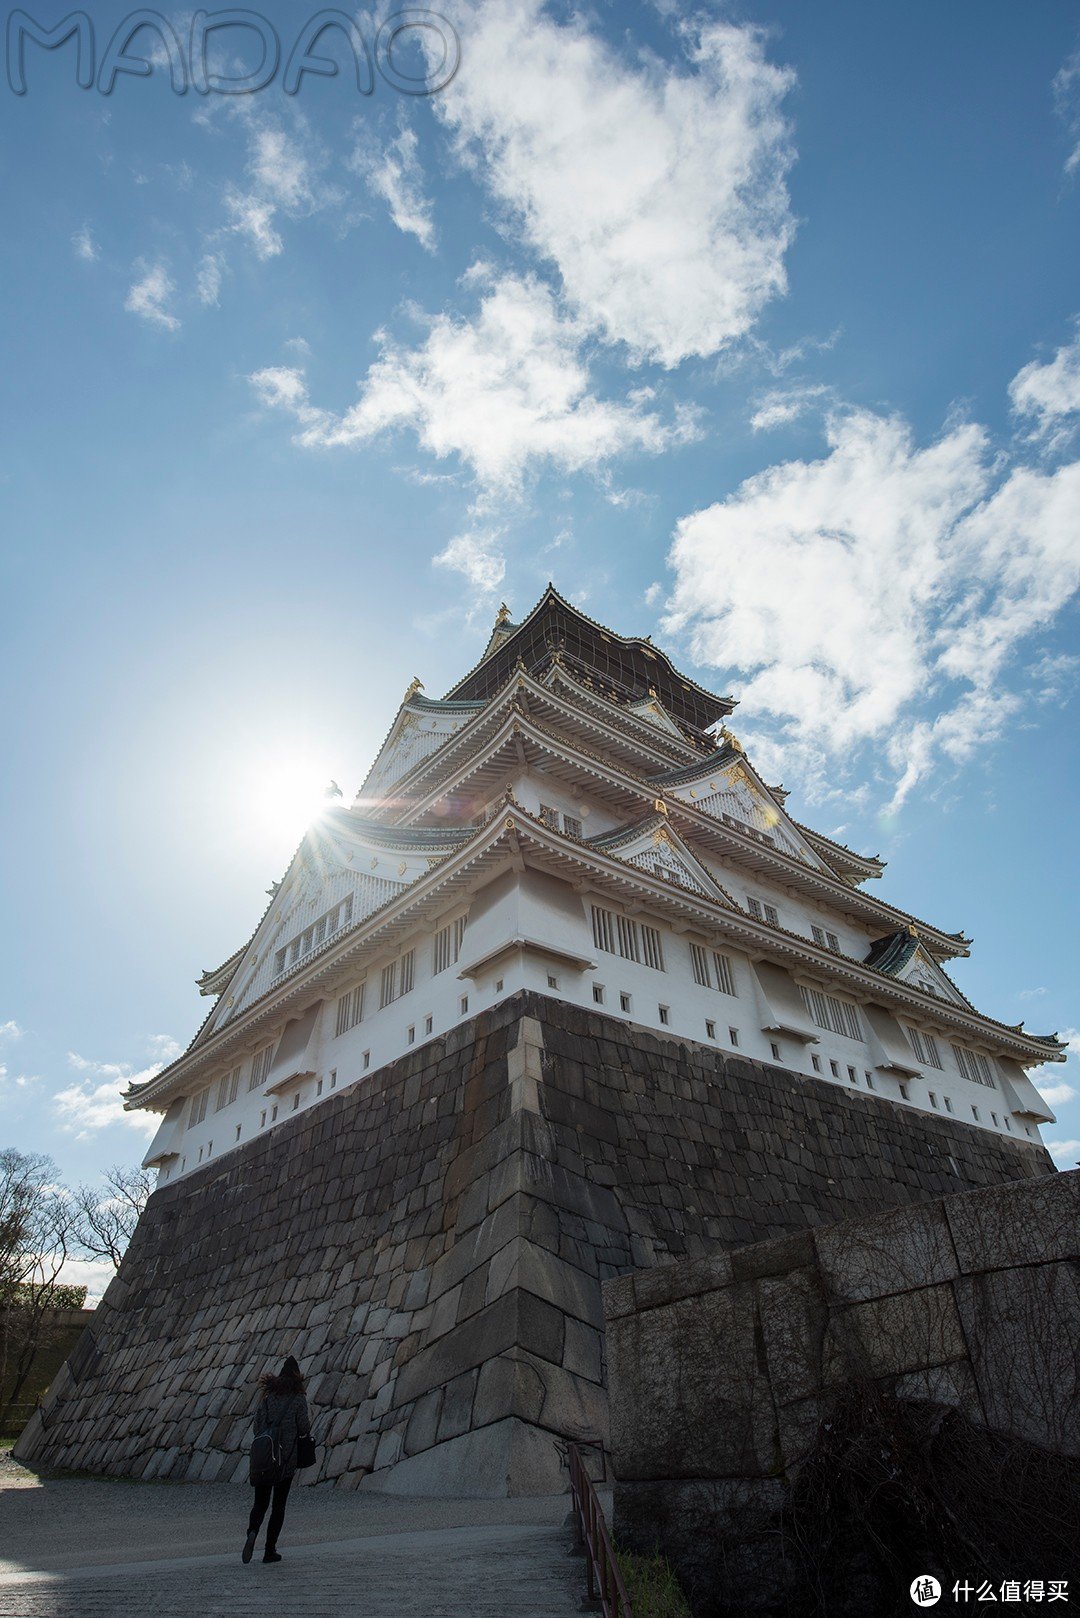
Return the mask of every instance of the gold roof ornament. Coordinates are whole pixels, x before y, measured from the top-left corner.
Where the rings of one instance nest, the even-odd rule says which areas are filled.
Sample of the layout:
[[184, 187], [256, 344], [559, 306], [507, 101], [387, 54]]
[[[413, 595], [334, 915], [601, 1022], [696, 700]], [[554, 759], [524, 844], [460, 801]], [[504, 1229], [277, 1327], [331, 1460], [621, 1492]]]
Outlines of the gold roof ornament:
[[663, 798], [657, 798], [654, 807], [656, 812], [666, 817], [668, 814], [668, 808], [666, 802]]
[[407, 702], [419, 692], [424, 690], [424, 684], [418, 677], [414, 677], [406, 690], [403, 701]]
[[500, 605], [495, 622], [496, 629], [510, 620], [510, 610], [505, 602]]
[[724, 743], [733, 750], [741, 754], [745, 752], [744, 747], [735, 735], [725, 725], [721, 725], [719, 734]]

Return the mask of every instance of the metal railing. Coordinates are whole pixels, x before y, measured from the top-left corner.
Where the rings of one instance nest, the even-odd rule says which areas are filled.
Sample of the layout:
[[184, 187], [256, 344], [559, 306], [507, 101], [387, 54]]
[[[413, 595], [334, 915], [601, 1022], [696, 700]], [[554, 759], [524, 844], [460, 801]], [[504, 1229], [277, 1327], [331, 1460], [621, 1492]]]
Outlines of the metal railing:
[[575, 1533], [586, 1558], [588, 1604], [598, 1606], [604, 1618], [633, 1618], [630, 1602], [595, 1488], [587, 1471], [583, 1454], [577, 1444], [569, 1443], [567, 1447]]

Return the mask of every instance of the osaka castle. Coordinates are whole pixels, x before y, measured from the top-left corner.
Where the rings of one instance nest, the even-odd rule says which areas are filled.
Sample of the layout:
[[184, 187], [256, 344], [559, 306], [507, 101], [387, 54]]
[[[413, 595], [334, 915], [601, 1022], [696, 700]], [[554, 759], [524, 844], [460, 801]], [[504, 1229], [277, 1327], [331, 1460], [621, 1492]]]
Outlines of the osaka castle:
[[551, 588], [519, 624], [502, 607], [479, 662], [440, 700], [413, 680], [353, 805], [326, 810], [304, 839], [250, 939], [198, 984], [215, 1005], [185, 1054], [125, 1103], [164, 1117], [145, 1161], [164, 1181], [193, 1171], [510, 996], [524, 989], [718, 1052], [732, 1052], [887, 1099], [905, 1109], [946, 1113], [973, 1129], [1032, 1140], [1053, 1116], [1024, 1069], [1062, 1056], [1059, 1041], [1004, 1024], [975, 1008], [947, 974], [948, 961], [968, 956], [971, 939], [883, 902], [868, 889], [884, 867], [792, 819], [784, 790], [766, 784], [725, 723], [735, 704], [684, 676], [649, 638], [625, 637], [590, 620]]
[[708, 1275], [737, 1248], [854, 1217], [1055, 1172], [1038, 1132], [1052, 1117], [1025, 1069], [1061, 1057], [1060, 1042], [996, 1020], [970, 1003], [947, 972], [971, 941], [873, 896], [882, 865], [798, 823], [725, 726], [734, 704], [683, 675], [656, 645], [593, 623], [550, 588], [520, 623], [501, 610], [477, 664], [441, 699], [411, 683], [354, 803], [329, 805], [308, 831], [249, 939], [198, 983], [214, 1005], [185, 1054], [125, 1100], [161, 1118], [145, 1161], [159, 1176], [117, 1277], [17, 1448], [21, 1460], [143, 1478], [246, 1480], [252, 1394], [259, 1374], [291, 1352], [301, 1361], [317, 1421], [320, 1460], [305, 1480], [420, 1494], [530, 1494], [566, 1488], [566, 1440], [607, 1448], [609, 1430], [602, 1283], [633, 1270], [635, 1293], [658, 1300], [672, 1259], [699, 1256]]

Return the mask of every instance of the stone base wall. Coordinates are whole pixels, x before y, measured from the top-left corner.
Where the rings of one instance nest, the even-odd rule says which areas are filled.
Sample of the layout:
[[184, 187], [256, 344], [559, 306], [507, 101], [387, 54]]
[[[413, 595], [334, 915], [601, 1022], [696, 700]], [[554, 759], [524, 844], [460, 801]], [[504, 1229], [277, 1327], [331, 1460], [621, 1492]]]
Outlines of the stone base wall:
[[606, 1444], [608, 1427], [601, 1283], [612, 1275], [972, 1187], [1043, 1175], [1053, 1168], [1043, 1150], [833, 1085], [672, 1040], [535, 994], [517, 995], [152, 1196], [121, 1269], [82, 1341], [20, 1442], [19, 1457], [46, 1465], [149, 1478], [244, 1479], [255, 1378], [293, 1352], [307, 1373], [321, 1462], [302, 1478], [424, 1494], [544, 1493], [566, 1486], [558, 1439]]
[[[976, 1427], [1064, 1457], [1080, 1457], [1080, 1302], [1076, 1264], [1080, 1243], [1080, 1170], [1031, 1182], [940, 1198], [863, 1221], [840, 1224], [609, 1281], [605, 1286], [616, 1536], [627, 1548], [662, 1551], [674, 1565], [698, 1613], [780, 1611], [786, 1576], [780, 1519], [800, 1470], [843, 1398], [877, 1391], [890, 1398], [956, 1408]], [[886, 1610], [861, 1597], [850, 1611]]]

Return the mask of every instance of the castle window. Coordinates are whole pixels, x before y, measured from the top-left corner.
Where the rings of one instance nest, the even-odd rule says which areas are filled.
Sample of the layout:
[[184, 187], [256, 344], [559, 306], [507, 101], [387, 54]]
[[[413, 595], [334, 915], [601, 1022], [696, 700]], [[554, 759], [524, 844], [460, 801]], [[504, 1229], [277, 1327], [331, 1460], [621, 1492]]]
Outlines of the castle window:
[[952, 1099], [948, 1096], [944, 1096], [943, 1099], [945, 1110], [950, 1113], [953, 1113], [954, 1109]]
[[860, 1041], [864, 1038], [855, 1006], [849, 1002], [819, 990], [800, 986], [800, 991], [805, 1005], [816, 1025], [824, 1029]]
[[278, 1104], [273, 1104], [271, 1111], [271, 1123], [276, 1122], [278, 1115]]
[[338, 998], [336, 1014], [335, 1037], [340, 1036], [358, 1024], [363, 1019], [365, 985], [363, 982]]
[[994, 1127], [999, 1127], [999, 1123], [998, 1118], [996, 1112], [991, 1112], [991, 1117]]
[[424, 1030], [425, 1035], [431, 1035], [433, 1028], [433, 1019], [432, 1015], [428, 1015], [425, 1019]]
[[980, 1116], [978, 1106], [972, 1105], [971, 1109], [973, 1117], [976, 1121], [980, 1121]]
[[322, 1078], [317, 1079], [317, 1097], [323, 1095], [324, 1083]]
[[411, 991], [414, 985], [415, 951], [410, 949], [401, 958], [399, 965], [399, 995], [402, 996]]
[[337, 1070], [335, 1069], [330, 1071], [329, 1080], [329, 1086], [332, 1091], [336, 1087], [337, 1077]]
[[840, 948], [838, 935], [817, 925], [812, 925], [812, 934], [815, 942], [823, 948], [827, 948], [833, 952], [840, 953]]
[[301, 1093], [298, 1091], [294, 1094], [293, 1099], [292, 1108], [294, 1111], [298, 1109], [301, 1101]]
[[215, 1103], [215, 1111], [220, 1111], [236, 1100], [239, 1084], [241, 1068], [237, 1067], [229, 1073], [222, 1077], [218, 1085]]
[[248, 1085], [249, 1091], [256, 1089], [264, 1083], [269, 1073], [275, 1047], [273, 1042], [259, 1050], [254, 1056]]
[[747, 896], [747, 908], [751, 916], [759, 920], [764, 920], [773, 925], [778, 925], [778, 911], [774, 906], [751, 896]]
[[1011, 1133], [1011, 1124], [1008, 1116], [1004, 1116], [1004, 1124], [1007, 1131]]
[[853, 1084], [857, 1084], [858, 1083], [856, 1071], [854, 1067], [848, 1064], [847, 1069], [848, 1080]]
[[336, 932], [351, 924], [353, 912], [353, 896], [350, 894], [311, 925], [275, 952], [274, 963], [274, 976], [278, 975], [318, 947]]
[[830, 1060], [829, 1064], [831, 1073], [833, 1077], [838, 1078], [840, 1077], [839, 1066], [838, 1062], [835, 1060]]
[[941, 1070], [943, 1065], [938, 1045], [933, 1035], [923, 1032], [912, 1026], [908, 1026], [907, 1031], [912, 1048], [921, 1063]]
[[728, 1030], [730, 1043], [734, 1047], [739, 1047], [739, 1033], [737, 1029], [730, 1026]]
[[551, 989], [558, 990], [559, 985], [557, 977], [552, 974], [547, 974], [547, 986]]
[[780, 1061], [781, 1057], [780, 1048], [777, 1042], [770, 1042], [770, 1049], [772, 1057], [776, 1061]]
[[716, 1036], [716, 1031], [715, 1022], [706, 1019], [705, 1026], [707, 1038], [715, 1040]]
[[265, 1108], [261, 1113], [260, 1118], [260, 1129], [266, 1127], [267, 1115]]
[[865, 1070], [864, 1075], [868, 1089], [873, 1090], [875, 1089], [874, 1081], [870, 1070]]
[[563, 829], [566, 834], [580, 840], [583, 832], [582, 822], [578, 817], [564, 814], [563, 819]]
[[205, 1119], [207, 1111], [209, 1096], [209, 1089], [205, 1089], [193, 1097], [191, 1102], [187, 1127], [189, 1129], [195, 1127]]
[[458, 961], [466, 924], [466, 917], [461, 916], [435, 933], [433, 944], [433, 974], [436, 975]]
[[933, 1092], [928, 1092], [929, 1098], [931, 1105], [935, 1110], [939, 1110], [939, 1105], [937, 1095]]
[[469, 1008], [469, 999], [467, 995], [460, 996], [459, 1006], [461, 1015], [467, 1015]]
[[242, 1127], [241, 1123], [235, 1126], [235, 1141], [239, 1141], [241, 1137]]
[[658, 1006], [659, 1020], [662, 1025], [668, 1025], [670, 1021], [670, 1008], [665, 1005], [661, 1004]]
[[721, 952], [713, 951], [713, 958], [717, 988], [720, 992], [734, 997], [737, 992], [735, 984], [733, 965], [729, 957]]
[[364, 1071], [369, 1070], [371, 1053], [369, 1049], [362, 1054], [362, 1068]]
[[902, 1099], [906, 1101], [910, 1099], [908, 1087], [905, 1083], [900, 1083], [899, 1088]]
[[552, 829], [559, 830], [559, 813], [557, 809], [551, 806], [540, 804], [539, 817], [542, 823]]
[[811, 1059], [813, 1070], [819, 1073], [822, 1071], [820, 1056], [816, 1053], [811, 1053]]
[[987, 1087], [997, 1087], [986, 1057], [980, 1053], [953, 1044], [952, 1048], [958, 1069], [965, 1078]]
[[632, 999], [630, 994], [625, 992], [620, 992], [619, 998], [620, 1002], [620, 1009], [623, 1013], [630, 1014], [632, 1007]]
[[415, 1025], [410, 1025], [407, 1030], [407, 1044], [410, 1045], [415, 1042]]
[[711, 987], [707, 954], [704, 948], [692, 942], [689, 946], [693, 975], [696, 983], [707, 988]]
[[592, 988], [592, 992], [594, 1003], [601, 1005], [604, 1003], [605, 990], [602, 985], [594, 983]]
[[645, 964], [656, 970], [664, 970], [661, 938], [658, 930], [646, 924], [639, 925], [635, 920], [593, 904], [592, 909], [593, 936], [595, 947], [608, 953], [617, 953], [626, 959]]

